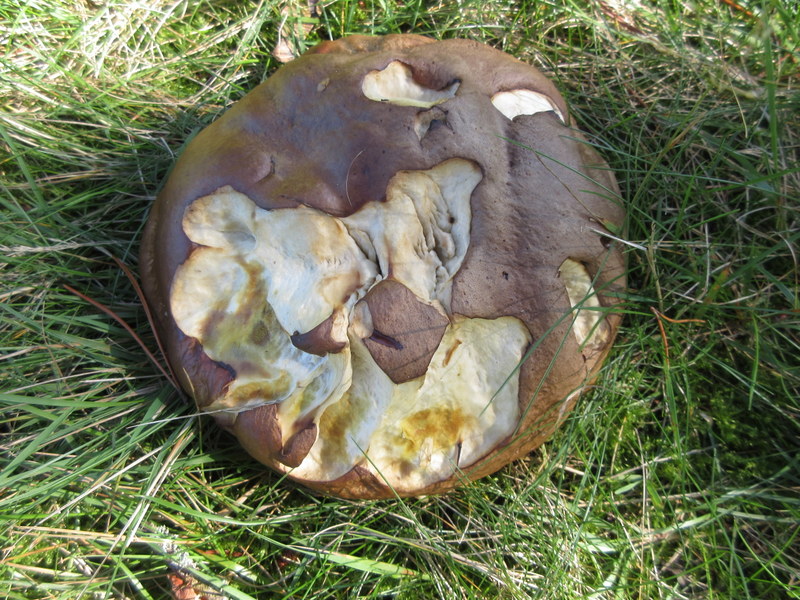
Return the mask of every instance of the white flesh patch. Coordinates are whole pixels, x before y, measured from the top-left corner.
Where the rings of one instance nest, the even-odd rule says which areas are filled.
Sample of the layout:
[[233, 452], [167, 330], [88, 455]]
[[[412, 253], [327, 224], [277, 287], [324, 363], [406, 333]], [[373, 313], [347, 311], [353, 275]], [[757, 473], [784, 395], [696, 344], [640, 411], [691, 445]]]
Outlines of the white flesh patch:
[[303, 463], [292, 471], [292, 475], [301, 479], [324, 481], [339, 478], [359, 463], [399, 491], [412, 491], [448, 478], [459, 468], [468, 467], [513, 433], [519, 419], [518, 374], [513, 373], [530, 341], [529, 332], [522, 322], [512, 316], [491, 320], [462, 318], [449, 327], [424, 376], [401, 384], [394, 384], [375, 362], [361, 340], [352, 338], [353, 381], [349, 391], [337, 402], [327, 407], [320, 421], [318, 440]]
[[370, 285], [375, 277], [374, 265], [367, 262], [341, 222], [317, 210], [303, 206], [269, 211], [258, 209], [248, 197], [229, 188], [223, 188], [215, 193], [197, 200], [186, 211], [182, 227], [191, 241], [202, 245], [222, 249], [260, 268], [266, 280], [267, 299], [283, 329], [290, 334], [309, 331], [329, 317], [335, 309], [345, 303], [350, 291]]
[[566, 289], [570, 304], [576, 312], [573, 319], [572, 331], [581, 348], [598, 349], [606, 345], [608, 340], [609, 330], [597, 295], [592, 285], [592, 279], [584, 265], [571, 259], [567, 259], [560, 265], [559, 272], [560, 278]]
[[[183, 332], [199, 340], [208, 356], [231, 366], [238, 375], [224, 396], [206, 407], [206, 411], [225, 410], [239, 411], [266, 404], [281, 403], [278, 415], [285, 441], [296, 431], [295, 424], [339, 398], [350, 383], [351, 370], [349, 351], [322, 357], [300, 351], [291, 342], [290, 335], [312, 329], [344, 306], [353, 306], [360, 282], [369, 284], [374, 277], [374, 266], [365, 260], [341, 223], [307, 207], [269, 211], [258, 209], [248, 197], [227, 187], [194, 202], [184, 214], [183, 227], [190, 240], [201, 245], [177, 271], [171, 292], [171, 308], [177, 324]], [[346, 323], [334, 328], [345, 341]]]
[[[450, 477], [458, 467], [468, 467], [513, 432], [518, 420], [518, 373], [513, 373], [531, 339], [524, 323], [510, 316], [492, 320], [458, 318], [448, 328], [423, 377], [395, 385], [374, 360], [361, 340], [373, 330], [367, 305], [360, 301], [374, 284], [389, 276], [407, 286], [420, 300], [436, 307], [448, 306], [452, 279], [462, 264], [469, 245], [471, 194], [483, 176], [476, 163], [454, 158], [426, 171], [401, 171], [389, 182], [386, 201], [370, 203], [344, 220], [307, 207], [260, 210], [248, 197], [227, 187], [194, 202], [185, 213], [183, 227], [189, 239], [199, 245], [176, 273], [171, 292], [171, 311], [181, 331], [199, 340], [209, 358], [229, 364], [237, 374], [228, 391], [204, 410], [240, 411], [279, 402], [278, 418], [284, 442], [311, 419], [318, 424], [318, 439], [292, 476], [322, 482], [340, 477], [359, 463], [370, 468], [398, 489], [410, 491]], [[349, 339], [343, 351], [319, 357], [294, 347], [289, 336], [311, 330], [333, 314], [337, 339]]]
[[564, 124], [565, 120], [564, 116], [556, 105], [550, 98], [543, 94], [531, 90], [521, 89], [501, 92], [494, 95], [491, 100], [494, 106], [505, 116], [511, 120], [520, 115], [531, 115], [543, 112], [553, 111]]
[[462, 159], [450, 159], [427, 171], [401, 171], [391, 179], [388, 185], [386, 202], [368, 204], [356, 213], [342, 220], [352, 236], [367, 255], [377, 261], [379, 270], [385, 278], [390, 272], [392, 278], [404, 284], [418, 297], [429, 304], [437, 301], [449, 306], [452, 279], [462, 264], [468, 247], [471, 221], [471, 194], [483, 176], [476, 164]]
[[314, 481], [330, 481], [342, 476], [358, 464], [365, 462], [365, 454], [371, 446], [370, 441], [389, 405], [394, 401], [398, 387], [419, 387], [419, 382], [409, 382], [399, 385], [394, 384], [377, 364], [362, 341], [354, 334], [351, 338], [351, 351], [353, 375], [351, 386], [343, 396], [324, 411], [318, 425], [318, 439], [303, 462], [291, 472], [294, 477]]
[[519, 417], [518, 392], [518, 374], [513, 373], [530, 341], [529, 332], [522, 322], [512, 317], [503, 317], [494, 320], [464, 319], [449, 327], [424, 376], [417, 380], [396, 385], [391, 402], [383, 413], [380, 425], [372, 434], [368, 452], [368, 468], [384, 479], [397, 490], [412, 491], [448, 478], [459, 468], [468, 467], [491, 451], [514, 431]]
[[204, 409], [209, 412], [224, 410], [236, 412], [267, 404], [280, 403], [279, 417], [285, 442], [295, 431], [295, 423], [323, 408], [325, 404], [338, 398], [350, 384], [351, 368], [348, 351], [323, 357], [305, 353], [296, 348], [280, 325], [271, 306], [263, 301], [266, 294], [262, 267], [254, 263], [245, 263], [237, 253], [219, 248], [201, 247], [176, 272], [171, 295], [171, 308], [176, 322], [183, 332], [199, 340], [209, 358], [229, 364], [238, 374], [226, 393]]
[[382, 70], [371, 71], [364, 78], [362, 82], [362, 93], [370, 100], [405, 106], [411, 106], [429, 108], [442, 103], [454, 97], [459, 85], [456, 81], [447, 88], [442, 90], [435, 90], [421, 86], [415, 82], [410, 67], [399, 61], [392, 61]]

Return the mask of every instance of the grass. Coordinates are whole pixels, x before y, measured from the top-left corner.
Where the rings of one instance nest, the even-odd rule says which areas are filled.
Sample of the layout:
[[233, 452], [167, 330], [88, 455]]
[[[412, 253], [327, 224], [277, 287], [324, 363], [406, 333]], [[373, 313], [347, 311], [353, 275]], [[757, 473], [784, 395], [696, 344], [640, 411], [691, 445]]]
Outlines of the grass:
[[[312, 16], [300, 2], [191, 0], [87, 3], [0, 0], [0, 253], [2, 260], [0, 311], [0, 595], [10, 598], [165, 598], [173, 587], [192, 581], [215, 598], [542, 598], [561, 599], [800, 598], [800, 315], [798, 252], [800, 233], [800, 17], [796, 1], [619, 1], [322, 1]], [[583, 397], [567, 422], [545, 446], [494, 475], [448, 496], [377, 502], [347, 502], [316, 496], [255, 465], [170, 385], [132, 334], [85, 298], [101, 303], [130, 325], [149, 349], [155, 344], [134, 289], [114, 258], [136, 269], [139, 239], [150, 204], [185, 141], [280, 65], [271, 55], [280, 27], [292, 49], [348, 34], [405, 32], [477, 38], [542, 68], [561, 88], [574, 114], [617, 174], [628, 209], [629, 291], [620, 338], [593, 392]]]

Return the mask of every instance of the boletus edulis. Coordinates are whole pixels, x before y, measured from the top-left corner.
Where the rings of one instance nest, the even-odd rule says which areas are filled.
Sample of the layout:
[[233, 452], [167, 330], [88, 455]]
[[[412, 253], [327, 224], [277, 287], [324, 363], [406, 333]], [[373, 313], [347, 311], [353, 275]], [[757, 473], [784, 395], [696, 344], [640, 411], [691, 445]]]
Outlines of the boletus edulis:
[[141, 271], [145, 292], [170, 361], [184, 389], [258, 460], [312, 488], [342, 497], [371, 498], [438, 493], [492, 472], [537, 447], [550, 435], [595, 376], [611, 345], [620, 320], [614, 308], [625, 281], [623, 256], [613, 240], [624, 219], [615, 178], [573, 124], [562, 96], [538, 70], [498, 50], [467, 40], [436, 41], [413, 34], [381, 37], [355, 36], [321, 44], [277, 71], [193, 139], [179, 159], [152, 209], [143, 239]]

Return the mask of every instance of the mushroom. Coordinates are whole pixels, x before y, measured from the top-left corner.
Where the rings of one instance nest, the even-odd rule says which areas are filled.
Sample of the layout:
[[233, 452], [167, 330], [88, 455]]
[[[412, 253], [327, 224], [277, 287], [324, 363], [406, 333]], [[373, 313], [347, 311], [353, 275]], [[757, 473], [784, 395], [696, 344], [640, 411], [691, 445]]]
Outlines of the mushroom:
[[572, 122], [562, 96], [538, 70], [498, 50], [467, 40], [436, 41], [413, 34], [379, 37], [355, 36], [321, 44], [283, 67], [195, 137], [182, 154], [152, 209], [142, 241], [141, 270], [145, 292], [170, 361], [186, 391], [257, 460], [316, 490], [345, 497], [372, 498], [439, 493], [492, 472], [540, 445], [567, 415], [582, 390], [591, 384], [612, 344], [621, 317], [614, 309], [625, 282], [623, 257], [612, 236], [625, 218], [614, 176]]

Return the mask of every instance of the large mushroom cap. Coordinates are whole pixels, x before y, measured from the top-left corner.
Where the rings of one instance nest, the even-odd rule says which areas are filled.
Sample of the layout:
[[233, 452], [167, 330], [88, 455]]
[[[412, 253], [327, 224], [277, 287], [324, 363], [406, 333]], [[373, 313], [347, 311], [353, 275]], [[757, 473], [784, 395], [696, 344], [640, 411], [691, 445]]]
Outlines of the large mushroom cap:
[[143, 239], [141, 267], [145, 291], [170, 360], [185, 389], [258, 460], [315, 489], [353, 498], [436, 493], [489, 473], [538, 446], [552, 432], [597, 371], [612, 342], [620, 319], [611, 309], [624, 282], [624, 260], [604, 229], [621, 227], [624, 215], [613, 174], [572, 125], [563, 99], [541, 72], [497, 50], [466, 40], [434, 41], [414, 34], [379, 37], [356, 36], [322, 44], [282, 68], [201, 133], [187, 146], [155, 203]]

